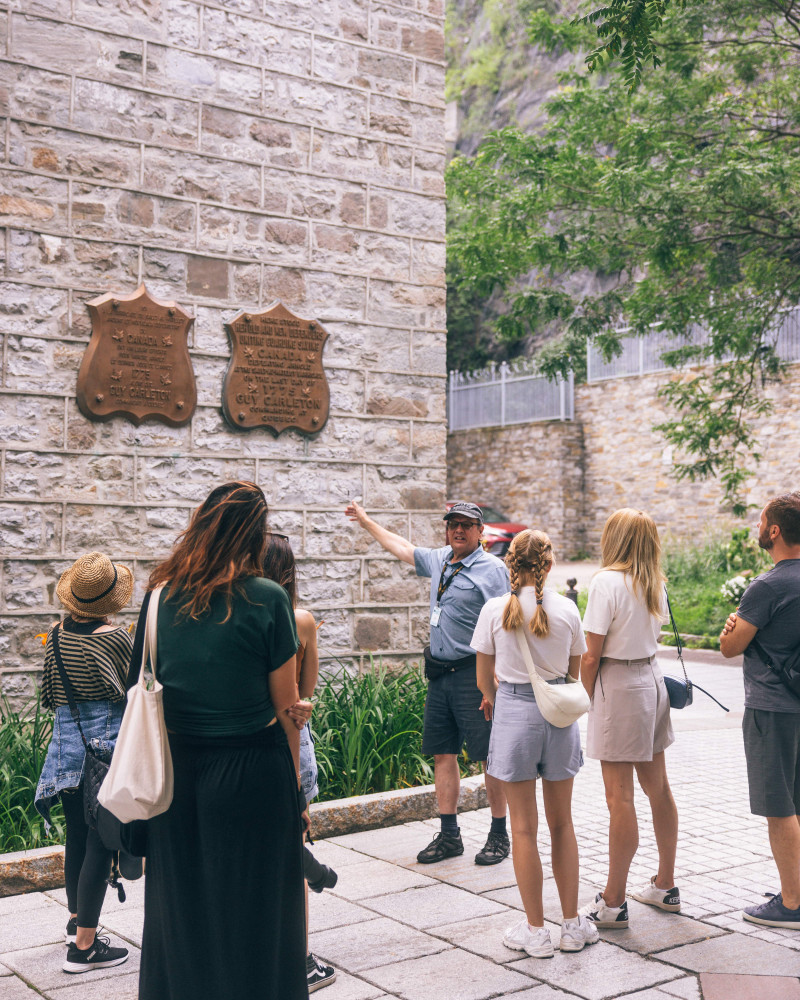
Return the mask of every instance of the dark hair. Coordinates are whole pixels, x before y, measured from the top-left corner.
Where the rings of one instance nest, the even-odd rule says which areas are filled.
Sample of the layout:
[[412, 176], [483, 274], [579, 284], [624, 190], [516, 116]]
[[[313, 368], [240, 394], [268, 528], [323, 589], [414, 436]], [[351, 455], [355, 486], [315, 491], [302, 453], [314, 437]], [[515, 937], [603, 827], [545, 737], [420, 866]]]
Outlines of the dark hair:
[[286, 590], [293, 608], [297, 607], [296, 563], [292, 548], [287, 538], [280, 534], [269, 533], [263, 563], [263, 576], [279, 584]]
[[778, 496], [769, 501], [764, 510], [767, 525], [777, 525], [780, 529], [782, 539], [787, 546], [795, 546], [800, 545], [800, 490]]
[[248, 482], [231, 482], [215, 488], [192, 516], [189, 526], [179, 536], [172, 554], [151, 573], [148, 584], [149, 590], [167, 582], [176, 590], [184, 591], [186, 600], [179, 610], [181, 614], [197, 619], [208, 610], [213, 595], [220, 590], [225, 591], [227, 602], [226, 622], [232, 613], [232, 595], [235, 588], [239, 589], [242, 580], [252, 576], [261, 576], [268, 534], [267, 527], [268, 506], [262, 490], [256, 484]]

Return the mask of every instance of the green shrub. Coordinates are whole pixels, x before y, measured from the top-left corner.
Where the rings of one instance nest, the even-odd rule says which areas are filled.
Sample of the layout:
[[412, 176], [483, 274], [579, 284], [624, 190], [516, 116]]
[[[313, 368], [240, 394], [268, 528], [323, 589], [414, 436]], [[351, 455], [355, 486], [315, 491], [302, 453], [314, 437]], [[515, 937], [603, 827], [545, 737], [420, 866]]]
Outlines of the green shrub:
[[[360, 676], [351, 676], [344, 669], [318, 686], [318, 697], [312, 720], [319, 771], [320, 801], [433, 783], [433, 761], [421, 752], [426, 681], [417, 665], [410, 665], [394, 674], [379, 665]], [[462, 772], [468, 774], [473, 770], [464, 758], [460, 758]]]
[[59, 803], [51, 812], [52, 827], [49, 836], [45, 833], [44, 820], [34, 808], [34, 796], [52, 732], [52, 714], [42, 709], [38, 696], [35, 702], [22, 712], [13, 711], [5, 698], [0, 706], [0, 853], [30, 849], [63, 842], [64, 828], [63, 814]]

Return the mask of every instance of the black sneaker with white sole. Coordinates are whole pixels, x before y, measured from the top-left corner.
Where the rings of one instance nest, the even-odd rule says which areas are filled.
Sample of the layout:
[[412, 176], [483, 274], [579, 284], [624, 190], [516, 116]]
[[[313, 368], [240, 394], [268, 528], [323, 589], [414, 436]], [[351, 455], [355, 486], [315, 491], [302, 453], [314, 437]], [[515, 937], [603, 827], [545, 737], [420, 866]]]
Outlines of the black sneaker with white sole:
[[335, 968], [325, 964], [318, 959], [313, 954], [309, 953], [306, 960], [308, 992], [311, 993], [327, 985], [331, 984], [336, 980], [337, 974]]
[[69, 944], [67, 952], [67, 957], [62, 970], [72, 974], [85, 972], [95, 969], [112, 967], [124, 963], [128, 958], [128, 950], [124, 948], [111, 947], [109, 938], [96, 935], [94, 941], [88, 949], [79, 949], [76, 944]]
[[77, 930], [77, 918], [71, 916], [66, 926], [65, 935], [65, 941], [67, 945], [75, 943]]

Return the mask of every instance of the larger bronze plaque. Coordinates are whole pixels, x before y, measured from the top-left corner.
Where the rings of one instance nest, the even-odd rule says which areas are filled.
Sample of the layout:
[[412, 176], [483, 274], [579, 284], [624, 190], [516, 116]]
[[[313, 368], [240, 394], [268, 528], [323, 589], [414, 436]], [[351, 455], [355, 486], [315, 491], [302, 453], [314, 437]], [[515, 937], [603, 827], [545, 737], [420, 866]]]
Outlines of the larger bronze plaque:
[[223, 387], [223, 410], [228, 421], [234, 426], [242, 428], [266, 427], [277, 435], [289, 427], [312, 435], [321, 430], [328, 418], [330, 398], [329, 388], [322, 364], [322, 352], [328, 335], [318, 322], [300, 319], [278, 301], [262, 313], [241, 313], [225, 326], [231, 340], [232, 354]]
[[92, 336], [82, 362], [77, 381], [77, 402], [82, 413], [91, 420], [106, 421], [119, 414], [137, 425], [148, 419], [158, 420], [173, 426], [181, 426], [190, 420], [196, 406], [197, 398], [194, 375], [186, 339], [194, 319], [174, 302], [163, 302], [152, 297], [143, 284], [131, 296], [105, 294], [87, 303], [92, 322]]

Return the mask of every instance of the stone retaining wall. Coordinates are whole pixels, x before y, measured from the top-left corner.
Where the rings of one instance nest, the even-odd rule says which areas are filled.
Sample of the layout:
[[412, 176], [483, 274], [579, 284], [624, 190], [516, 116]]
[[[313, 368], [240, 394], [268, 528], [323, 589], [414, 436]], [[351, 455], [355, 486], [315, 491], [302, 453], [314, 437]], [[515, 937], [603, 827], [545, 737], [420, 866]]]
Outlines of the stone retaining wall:
[[[402, 658], [418, 655], [425, 589], [341, 516], [347, 499], [358, 494], [383, 522], [421, 543], [437, 543], [445, 480], [443, 0], [237, 0], [139, 0], [122, 4], [93, 0], [0, 3], [0, 106], [8, 108], [0, 154], [0, 329], [3, 374], [0, 389], [0, 662], [2, 691], [19, 700], [30, 695], [42, 652], [37, 635], [55, 617], [54, 582], [78, 554], [97, 547], [134, 567], [138, 605], [149, 570], [169, 549], [193, 508], [215, 484], [234, 477], [257, 480], [267, 492], [275, 528], [289, 533], [300, 561], [302, 603], [326, 621], [319, 634], [323, 652], [364, 664], [367, 650]], [[85, 302], [105, 292], [132, 293], [142, 281], [155, 296], [175, 300], [196, 317], [189, 343], [200, 400], [191, 424], [177, 430], [158, 423], [90, 422], [75, 406], [76, 375], [91, 332]], [[290, 431], [275, 439], [266, 429], [237, 434], [221, 417], [221, 388], [230, 348], [222, 325], [241, 309], [261, 310], [277, 299], [300, 316], [321, 321], [330, 334], [323, 358], [331, 388], [331, 419], [314, 441]]]
[[[668, 418], [667, 408], [656, 392], [667, 376], [662, 373], [579, 385], [575, 391], [575, 420], [453, 432], [448, 438], [448, 495], [452, 498], [475, 498], [501, 508], [511, 519], [549, 531], [558, 557], [571, 558], [582, 552], [597, 556], [604, 522], [610, 513], [624, 505], [644, 509], [654, 517], [665, 540], [698, 541], [739, 524], [723, 507], [719, 481], [678, 482], [673, 474], [675, 451], [653, 427]], [[759, 507], [771, 496], [800, 487], [800, 364], [788, 366], [785, 381], [768, 389], [774, 404], [773, 413], [755, 423], [762, 456], [760, 464], [753, 463], [747, 490], [748, 501]]]

